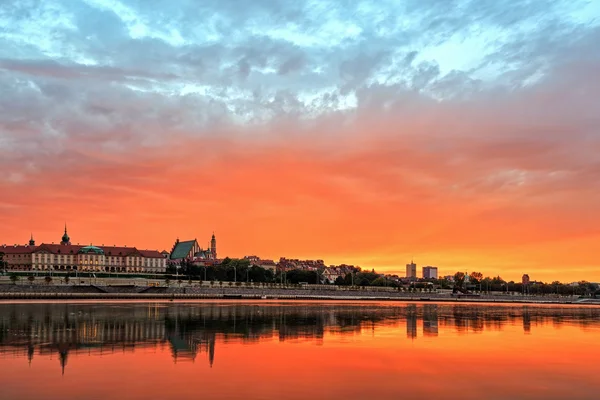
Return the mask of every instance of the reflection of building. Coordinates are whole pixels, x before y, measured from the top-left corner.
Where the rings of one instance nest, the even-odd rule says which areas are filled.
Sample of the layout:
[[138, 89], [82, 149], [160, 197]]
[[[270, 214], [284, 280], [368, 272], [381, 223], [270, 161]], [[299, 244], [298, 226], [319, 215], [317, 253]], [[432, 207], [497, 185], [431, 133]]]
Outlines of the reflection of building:
[[422, 274], [424, 279], [438, 279], [438, 271], [437, 267], [427, 266], [422, 268]]
[[498, 305], [412, 304], [402, 308], [385, 306], [344, 304], [325, 307], [321, 304], [241, 303], [221, 303], [189, 304], [172, 302], [159, 304], [92, 304], [54, 303], [0, 304], [0, 359], [13, 358], [32, 363], [39, 357], [52, 358], [65, 370], [79, 364], [74, 359], [85, 356], [93, 356], [150, 349], [170, 353], [174, 361], [195, 360], [199, 356], [213, 366], [216, 347], [221, 344], [248, 345], [264, 341], [307, 342], [318, 345], [330, 339], [339, 340], [341, 336], [369, 335], [380, 327], [394, 327], [391, 331], [403, 336], [396, 328], [405, 320], [407, 341], [417, 338], [418, 319], [423, 318], [423, 336], [431, 340], [438, 335], [438, 329], [456, 333], [500, 331], [503, 327], [523, 323], [524, 332], [530, 332], [531, 325], [538, 326], [547, 323], [577, 325], [587, 328], [600, 326], [600, 309], [594, 307], [553, 309], [548, 307], [506, 307]]
[[438, 306], [434, 304], [430, 305], [423, 305], [423, 335], [427, 337], [428, 336], [438, 336], [438, 315], [437, 310]]
[[415, 304], [411, 304], [406, 307], [406, 321], [407, 337], [413, 339], [417, 338], [417, 308]]
[[524, 333], [528, 334], [531, 333], [531, 318], [528, 307], [524, 307], [523, 310], [523, 327]]
[[417, 277], [417, 266], [412, 260], [410, 264], [406, 264], [406, 278], [411, 278], [413, 279]]
[[183, 360], [189, 360], [194, 361], [198, 353], [204, 352], [208, 354], [209, 362], [210, 366], [213, 367], [215, 348], [216, 334], [213, 332], [202, 333], [194, 336], [189, 336], [186, 340], [182, 337], [180, 332], [168, 333], [168, 340], [170, 344], [174, 361]]
[[32, 271], [67, 271], [112, 272], [142, 272], [153, 273], [166, 272], [166, 258], [156, 250], [139, 250], [134, 247], [96, 246], [90, 246], [73, 245], [65, 227], [64, 233], [59, 244], [50, 244], [44, 243], [36, 246], [32, 235], [28, 244], [11, 246], [3, 245], [0, 249], [5, 255], [9, 270]]
[[151, 304], [132, 304], [119, 306], [96, 304], [37, 304], [0, 304], [0, 356], [10, 356], [22, 358], [32, 362], [35, 357], [42, 356], [58, 357], [62, 368], [66, 367], [68, 358], [80, 355], [97, 355], [134, 350], [141, 348], [157, 348], [167, 344], [175, 361], [195, 360], [198, 354], [206, 354], [210, 365], [214, 362], [216, 342], [237, 340], [246, 343], [255, 343], [262, 339], [275, 340], [311, 340], [321, 344], [327, 331], [335, 335], [358, 335], [364, 325], [374, 326], [380, 322], [390, 318], [401, 319], [401, 309], [387, 308], [366, 311], [362, 306], [337, 306], [331, 309], [323, 309], [320, 305], [299, 308], [295, 306], [238, 304], [231, 305], [215, 304], [198, 305], [182, 304], [161, 305]]

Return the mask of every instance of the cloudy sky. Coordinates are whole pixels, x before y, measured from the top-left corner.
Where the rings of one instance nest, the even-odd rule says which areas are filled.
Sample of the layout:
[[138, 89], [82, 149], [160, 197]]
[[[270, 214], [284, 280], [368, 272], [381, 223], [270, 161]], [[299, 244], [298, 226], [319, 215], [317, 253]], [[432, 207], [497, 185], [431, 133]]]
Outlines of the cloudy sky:
[[170, 249], [175, 238], [197, 238], [203, 246], [216, 231], [219, 255], [306, 258], [322, 258], [329, 264], [346, 262], [383, 271], [404, 273], [404, 266], [413, 256], [418, 265], [438, 265], [442, 274], [475, 270], [516, 280], [524, 273], [541, 280], [600, 280], [600, 0], [353, 0], [204, 0], [200, 1], [124, 0], [1, 0], [0, 13], [0, 243], [24, 243], [32, 232], [38, 242], [59, 242], [65, 220], [74, 242]]

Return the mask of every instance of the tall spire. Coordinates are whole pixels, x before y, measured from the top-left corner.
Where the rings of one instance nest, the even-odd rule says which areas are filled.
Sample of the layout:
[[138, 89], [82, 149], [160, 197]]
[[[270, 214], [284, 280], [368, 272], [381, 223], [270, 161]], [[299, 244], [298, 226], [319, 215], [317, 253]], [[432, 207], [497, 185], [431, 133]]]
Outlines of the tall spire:
[[35, 243], [32, 232], [31, 235], [29, 242], [30, 247], [31, 246], [35, 246]]
[[70, 245], [70, 238], [67, 232], [67, 225], [65, 222], [65, 227], [64, 234], [62, 237], [61, 244], [64, 245]]
[[213, 234], [210, 243], [210, 252], [212, 256], [213, 259], [216, 259], [217, 257], [216, 238], [213, 230]]

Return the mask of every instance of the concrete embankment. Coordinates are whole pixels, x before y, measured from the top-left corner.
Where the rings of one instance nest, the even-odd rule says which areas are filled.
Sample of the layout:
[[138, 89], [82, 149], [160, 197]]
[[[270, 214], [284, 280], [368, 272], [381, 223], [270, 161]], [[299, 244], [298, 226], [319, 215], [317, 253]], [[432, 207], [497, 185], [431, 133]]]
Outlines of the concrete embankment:
[[412, 293], [371, 291], [367, 290], [345, 291], [314, 289], [283, 289], [223, 288], [189, 287], [156, 287], [73, 285], [48, 286], [44, 285], [0, 285], [0, 299], [7, 300], [150, 300], [194, 300], [211, 299], [234, 300], [314, 300], [383, 301], [416, 302], [424, 301], [439, 302], [497, 303], [552, 304], [593, 304], [600, 305], [600, 301], [595, 299], [580, 299], [572, 297], [505, 296], [492, 295], [464, 298], [457, 298], [445, 293]]

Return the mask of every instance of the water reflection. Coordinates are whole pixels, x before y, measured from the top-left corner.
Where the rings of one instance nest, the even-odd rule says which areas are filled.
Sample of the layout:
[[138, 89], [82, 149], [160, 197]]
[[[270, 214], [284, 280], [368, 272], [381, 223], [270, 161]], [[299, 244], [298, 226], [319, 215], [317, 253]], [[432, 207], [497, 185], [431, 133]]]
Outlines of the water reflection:
[[215, 351], [219, 344], [236, 343], [254, 343], [264, 340], [301, 340], [322, 344], [328, 334], [344, 337], [360, 335], [366, 328], [374, 332], [382, 328], [390, 328], [402, 338], [400, 333], [405, 324], [406, 340], [419, 340], [419, 330], [423, 339], [432, 340], [445, 336], [492, 331], [501, 331], [507, 327], [521, 327], [525, 334], [535, 334], [535, 328], [550, 324], [557, 326], [567, 324], [587, 328], [600, 326], [600, 308], [586, 308], [564, 307], [432, 304], [408, 304], [400, 305], [373, 303], [365, 306], [349, 304], [291, 303], [219, 303], [93, 304], [54, 303], [50, 304], [0, 304], [0, 356], [26, 359], [30, 364], [38, 357], [57, 357], [64, 374], [70, 355], [100, 355], [109, 353], [133, 351], [143, 348], [168, 347], [174, 362], [193, 361], [202, 355], [211, 367], [215, 362]]

